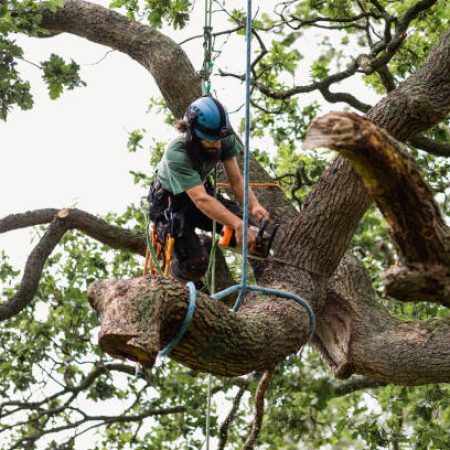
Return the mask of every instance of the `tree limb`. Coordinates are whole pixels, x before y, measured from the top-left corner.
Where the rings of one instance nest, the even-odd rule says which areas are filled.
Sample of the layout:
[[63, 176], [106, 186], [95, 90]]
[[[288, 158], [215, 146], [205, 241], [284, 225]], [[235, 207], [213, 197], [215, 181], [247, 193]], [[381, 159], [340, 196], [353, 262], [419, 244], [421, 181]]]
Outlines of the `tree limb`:
[[410, 138], [408, 142], [418, 149], [425, 151], [436, 156], [446, 157], [450, 157], [450, 142], [439, 142], [424, 136], [417, 135]]
[[[54, 12], [44, 9], [41, 26], [52, 32], [68, 32], [120, 51], [128, 55], [146, 68], [153, 76], [164, 98], [177, 118], [183, 116], [186, 106], [201, 95], [201, 89], [200, 80], [194, 68], [181, 47], [172, 40], [155, 29], [128, 18], [116, 12], [107, 9], [99, 5], [80, 0], [64, 0], [63, 7]], [[180, 74], [174, 84], [171, 74]], [[171, 70], [169, 75], [167, 70], [169, 66]]]
[[78, 229], [90, 237], [112, 248], [127, 250], [145, 256], [146, 242], [144, 233], [126, 229], [107, 223], [106, 221], [84, 211], [77, 209], [66, 209], [60, 210], [50, 208], [30, 211], [23, 213], [9, 215], [0, 220], [0, 233], [10, 231], [27, 227], [50, 223], [60, 211], [64, 211], [66, 221], [68, 229]]
[[[207, 372], [220, 376], [238, 376], [254, 371], [263, 371], [293, 353], [307, 340], [309, 331], [307, 312], [292, 300], [274, 299], [261, 295], [256, 302], [249, 293], [237, 315], [219, 302], [197, 291], [197, 305], [189, 328], [183, 338], [171, 352], [170, 357], [193, 369]], [[98, 343], [102, 349], [113, 356], [137, 360], [145, 367], [152, 367], [159, 350], [169, 343], [180, 326], [186, 314], [188, 295], [186, 287], [172, 280], [144, 277], [127, 280], [106, 280], [94, 282], [89, 288], [88, 295], [90, 303], [99, 314], [101, 326]], [[156, 322], [161, 334], [150, 339]], [[279, 312], [273, 314], [274, 308]]]
[[385, 386], [387, 384], [364, 376], [355, 375], [350, 378], [346, 380], [334, 383], [333, 384], [334, 397], [339, 397], [347, 395], [356, 392], [356, 391]]
[[406, 267], [391, 269], [383, 275], [389, 295], [408, 301], [407, 288], [411, 288], [411, 296], [408, 300], [427, 300], [450, 306], [450, 233], [430, 190], [422, 178], [414, 161], [404, 150], [400, 144], [370, 122], [352, 113], [330, 113], [312, 122], [303, 147], [328, 147], [338, 151], [351, 162], [356, 171], [362, 178], [366, 187], [388, 223], [390, 234]]
[[304, 144], [304, 148], [328, 147], [338, 151], [351, 162], [356, 171], [363, 179], [366, 188], [376, 202], [389, 226], [391, 235], [405, 263], [422, 262], [432, 262], [450, 266], [450, 234], [431, 192], [421, 176], [413, 159], [404, 151], [403, 147], [386, 133], [367, 120], [355, 114], [342, 112], [343, 113], [330, 113], [314, 121], [308, 131]]
[[273, 369], [264, 372], [257, 389], [255, 396], [255, 416], [253, 422], [251, 431], [245, 443], [244, 442], [243, 450], [252, 450], [254, 447], [258, 438], [262, 425], [264, 414], [264, 397], [270, 382], [273, 376]]
[[426, 301], [440, 304], [450, 308], [450, 276], [448, 267], [436, 264], [431, 264], [413, 263], [406, 266], [389, 268], [381, 274], [386, 294], [387, 295], [401, 301], [407, 302], [414, 301]]
[[338, 378], [347, 378], [354, 373], [365, 376], [376, 382], [405, 385], [418, 385], [430, 383], [449, 382], [450, 378], [450, 316], [440, 319], [407, 322], [394, 318], [375, 298], [370, 279], [361, 263], [347, 254], [330, 281], [327, 302], [318, 317], [318, 327], [314, 345]]
[[228, 432], [230, 425], [234, 422], [235, 418], [237, 412], [242, 398], [244, 394], [248, 387], [249, 382], [245, 382], [247, 383], [241, 385], [233, 401], [232, 406], [227, 416], [221, 426], [219, 430], [219, 437], [218, 450], [224, 450], [228, 439]]
[[0, 304], [0, 321], [8, 319], [23, 310], [32, 300], [35, 296], [46, 260], [68, 230], [77, 229], [91, 237], [114, 248], [125, 249], [143, 255], [145, 254], [146, 245], [145, 238], [143, 233], [124, 229], [110, 224], [83, 211], [75, 209], [65, 209], [59, 211], [55, 209], [43, 209], [7, 216], [0, 220], [0, 233], [21, 228], [50, 222], [49, 226], [37, 245], [30, 254], [27, 260], [21, 282], [15, 294], [8, 300]]
[[37, 290], [45, 262], [65, 233], [69, 228], [64, 214], [60, 213], [54, 219], [36, 246], [30, 254], [25, 265], [24, 273], [17, 292], [7, 301], [0, 304], [0, 320], [5, 320], [13, 316], [23, 310], [32, 300]]

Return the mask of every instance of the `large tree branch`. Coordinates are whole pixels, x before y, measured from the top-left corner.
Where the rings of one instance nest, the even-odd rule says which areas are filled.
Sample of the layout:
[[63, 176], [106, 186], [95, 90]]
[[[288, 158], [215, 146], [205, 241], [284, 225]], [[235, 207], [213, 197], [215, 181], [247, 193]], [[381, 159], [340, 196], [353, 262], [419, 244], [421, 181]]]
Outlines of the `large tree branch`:
[[15, 294], [8, 300], [0, 304], [0, 321], [5, 320], [22, 311], [32, 300], [35, 296], [46, 260], [67, 231], [71, 229], [78, 229], [89, 236], [114, 248], [124, 249], [144, 255], [146, 246], [144, 234], [114, 226], [85, 212], [76, 209], [68, 210], [45, 209], [41, 210], [31, 211], [21, 214], [13, 214], [0, 220], [0, 232], [17, 229], [40, 224], [50, 223], [46, 231], [36, 246], [30, 254], [27, 260], [21, 282]]
[[108, 223], [104, 220], [84, 211], [77, 209], [65, 209], [61, 210], [49, 208], [47, 209], [35, 210], [17, 214], [12, 214], [0, 219], [0, 233], [2, 233], [31, 226], [42, 225], [52, 222], [57, 214], [62, 213], [69, 229], [77, 229], [89, 236], [113, 248], [127, 250], [145, 256], [146, 243], [144, 233], [122, 228]]
[[429, 138], [425, 136], [416, 135], [409, 139], [409, 143], [415, 147], [419, 149], [427, 152], [436, 156], [450, 157], [450, 142], [439, 142]]
[[386, 293], [389, 296], [401, 301], [409, 302], [412, 301], [426, 301], [441, 304], [450, 308], [450, 280], [449, 267], [437, 264], [423, 263], [413, 263], [406, 266], [389, 268], [381, 274]]
[[[315, 272], [331, 275], [341, 260], [361, 219], [371, 202], [368, 192], [363, 185], [361, 178], [353, 170], [350, 163], [338, 158], [322, 176], [307, 201], [301, 214], [291, 222], [286, 236], [276, 255]], [[447, 30], [436, 44], [429, 56], [415, 74], [384, 98], [368, 112], [367, 117], [397, 140], [405, 141], [418, 132], [430, 128], [446, 117], [450, 109], [450, 30]], [[291, 248], [298, 248], [294, 256]]]
[[422, 178], [414, 161], [406, 152], [400, 144], [370, 122], [352, 113], [330, 113], [313, 122], [308, 132], [304, 144], [305, 148], [329, 147], [338, 151], [351, 162], [357, 173], [362, 177], [365, 187], [377, 204], [388, 224], [390, 234], [407, 269], [392, 269], [384, 279], [388, 284], [388, 292], [395, 297], [401, 296], [404, 301], [407, 297], [406, 286], [410, 285], [415, 293], [409, 300], [429, 300], [450, 306], [450, 232], [443, 219], [432, 193]]
[[405, 263], [420, 262], [432, 262], [450, 266], [450, 234], [431, 192], [422, 177], [414, 161], [397, 141], [366, 119], [352, 113], [338, 112], [328, 114], [314, 121], [308, 131], [304, 144], [304, 148], [326, 147], [336, 150], [350, 161], [358, 174], [362, 177], [365, 187], [377, 204], [388, 224], [391, 236], [403, 258]]
[[346, 378], [353, 374], [363, 375], [376, 382], [406, 385], [419, 385], [428, 383], [449, 382], [450, 378], [450, 317], [420, 321], [406, 321], [399, 320], [390, 315], [381, 304], [376, 301], [371, 281], [364, 268], [354, 257], [346, 256], [331, 280], [328, 299], [318, 318], [318, 329], [314, 344], [339, 378]]
[[[170, 353], [172, 358], [195, 370], [205, 371], [220, 376], [236, 376], [255, 371], [263, 371], [281, 361], [288, 355], [296, 352], [307, 339], [309, 331], [307, 314], [304, 309], [293, 301], [259, 296], [258, 301], [250, 295], [237, 314], [230, 311], [225, 305], [198, 292], [196, 309], [191, 323], [184, 337]], [[188, 292], [184, 285], [165, 279], [142, 277], [137, 279], [96, 281], [90, 286], [88, 294], [90, 302], [100, 315], [101, 328], [99, 336], [99, 344], [102, 349], [113, 356], [137, 360], [146, 367], [152, 367], [159, 350], [169, 343], [180, 326], [186, 314], [188, 299]]]
[[64, 215], [57, 215], [48, 228], [41, 239], [28, 257], [21, 282], [17, 291], [9, 300], [0, 304], [0, 320], [4, 320], [9, 318], [21, 311], [31, 302], [37, 290], [45, 262], [68, 229], [68, 225], [65, 219]]

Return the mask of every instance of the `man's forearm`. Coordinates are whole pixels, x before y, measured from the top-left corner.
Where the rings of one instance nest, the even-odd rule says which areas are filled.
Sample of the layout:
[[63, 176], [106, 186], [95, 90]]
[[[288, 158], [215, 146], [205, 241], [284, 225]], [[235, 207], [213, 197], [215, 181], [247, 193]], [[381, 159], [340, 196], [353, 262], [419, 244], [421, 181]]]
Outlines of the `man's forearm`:
[[214, 197], [208, 195], [208, 196], [203, 197], [194, 202], [197, 207], [206, 215], [213, 220], [214, 220], [223, 225], [227, 225], [235, 229], [236, 229], [242, 224], [242, 220], [237, 216], [231, 212]]
[[[241, 179], [239, 183], [231, 184], [231, 185], [233, 192], [235, 198], [240, 205], [243, 205], [244, 193], [244, 183], [242, 179]], [[250, 210], [254, 207], [260, 204], [259, 203], [259, 202], [250, 186], [249, 185], [248, 200]]]

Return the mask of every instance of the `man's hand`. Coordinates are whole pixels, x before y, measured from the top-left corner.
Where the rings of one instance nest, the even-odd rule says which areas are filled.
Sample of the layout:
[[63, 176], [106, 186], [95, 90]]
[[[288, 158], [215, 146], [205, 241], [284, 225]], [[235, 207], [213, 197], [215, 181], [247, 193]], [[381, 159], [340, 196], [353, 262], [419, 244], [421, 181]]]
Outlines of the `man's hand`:
[[[248, 228], [247, 235], [247, 243], [249, 251], [251, 251], [255, 250], [256, 246], [256, 238], [252, 232]], [[241, 222], [241, 224], [236, 227], [235, 230], [235, 234], [237, 246], [240, 247], [242, 246], [243, 232], [243, 222]]]
[[270, 221], [270, 215], [268, 211], [258, 203], [258, 204], [252, 207], [251, 210], [252, 215], [260, 222], [264, 219], [268, 222]]
[[[224, 161], [223, 162], [227, 176], [236, 199], [242, 206], [244, 195], [244, 182], [235, 156]], [[251, 214], [259, 221], [264, 220], [270, 221], [270, 215], [266, 209], [261, 206], [251, 188], [249, 188], [248, 197]]]

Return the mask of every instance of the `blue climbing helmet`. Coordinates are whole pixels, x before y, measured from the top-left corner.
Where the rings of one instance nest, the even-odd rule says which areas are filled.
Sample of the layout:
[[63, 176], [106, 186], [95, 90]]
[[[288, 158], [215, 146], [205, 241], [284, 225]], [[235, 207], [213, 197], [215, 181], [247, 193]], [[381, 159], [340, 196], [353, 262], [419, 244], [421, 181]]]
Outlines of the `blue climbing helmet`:
[[189, 126], [190, 134], [204, 140], [211, 141], [222, 139], [232, 134], [233, 130], [230, 124], [228, 114], [223, 105], [217, 100], [210, 95], [206, 95], [199, 98], [192, 103], [186, 110], [185, 119]]

